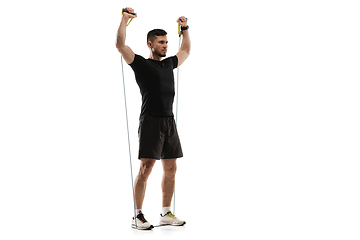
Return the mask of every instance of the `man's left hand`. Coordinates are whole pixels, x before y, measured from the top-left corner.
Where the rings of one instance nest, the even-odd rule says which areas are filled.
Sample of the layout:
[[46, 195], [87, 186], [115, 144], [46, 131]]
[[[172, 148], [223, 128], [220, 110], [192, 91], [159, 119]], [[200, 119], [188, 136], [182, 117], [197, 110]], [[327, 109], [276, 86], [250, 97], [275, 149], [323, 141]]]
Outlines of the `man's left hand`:
[[181, 17], [179, 17], [177, 21], [178, 24], [180, 24], [180, 26], [185, 27], [187, 26], [187, 18], [183, 16]]

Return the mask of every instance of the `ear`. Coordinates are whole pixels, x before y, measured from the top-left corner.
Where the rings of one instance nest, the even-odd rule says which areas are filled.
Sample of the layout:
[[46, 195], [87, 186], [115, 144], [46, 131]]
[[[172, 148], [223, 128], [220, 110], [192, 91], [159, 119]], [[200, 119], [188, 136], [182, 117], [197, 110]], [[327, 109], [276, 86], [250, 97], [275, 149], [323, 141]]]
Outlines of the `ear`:
[[152, 49], [152, 42], [150, 41], [148, 41], [147, 44], [150, 49]]

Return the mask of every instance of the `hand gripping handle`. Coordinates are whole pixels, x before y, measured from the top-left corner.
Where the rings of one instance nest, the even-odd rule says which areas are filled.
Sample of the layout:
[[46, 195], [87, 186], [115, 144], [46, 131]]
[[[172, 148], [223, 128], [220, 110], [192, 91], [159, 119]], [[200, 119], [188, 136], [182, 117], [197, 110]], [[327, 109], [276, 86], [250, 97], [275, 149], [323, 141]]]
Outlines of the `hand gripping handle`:
[[122, 10], [122, 14], [124, 12], [134, 15], [135, 15], [135, 13], [131, 13], [125, 8], [123, 8]]
[[[181, 36], [181, 28], [179, 23], [178, 26], [178, 35]], [[186, 17], [186, 22], [188, 20]], [[181, 19], [180, 22], [182, 22]]]
[[[122, 14], [125, 12], [130, 14], [135, 15], [135, 13], [131, 13], [125, 8], [122, 9]], [[134, 18], [131, 18], [127, 25], [128, 26], [131, 22], [133, 19]]]

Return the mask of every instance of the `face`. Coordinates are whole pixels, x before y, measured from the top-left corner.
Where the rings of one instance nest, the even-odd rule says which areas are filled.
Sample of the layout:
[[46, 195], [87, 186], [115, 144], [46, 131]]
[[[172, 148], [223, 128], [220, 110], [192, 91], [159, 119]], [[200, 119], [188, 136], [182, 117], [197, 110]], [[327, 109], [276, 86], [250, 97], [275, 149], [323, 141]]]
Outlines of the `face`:
[[168, 43], [167, 36], [157, 36], [157, 37], [152, 44], [150, 41], [148, 44], [152, 52], [160, 57], [165, 57], [167, 52]]

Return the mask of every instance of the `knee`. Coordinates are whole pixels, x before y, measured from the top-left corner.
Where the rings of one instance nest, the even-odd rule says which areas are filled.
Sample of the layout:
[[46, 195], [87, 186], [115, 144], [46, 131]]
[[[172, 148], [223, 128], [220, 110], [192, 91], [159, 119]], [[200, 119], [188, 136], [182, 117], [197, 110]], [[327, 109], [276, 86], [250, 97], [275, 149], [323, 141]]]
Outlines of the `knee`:
[[164, 168], [164, 173], [166, 177], [171, 178], [175, 178], [175, 173], [176, 175], [177, 168], [176, 164], [174, 165], [169, 167], [165, 169]]
[[150, 163], [143, 164], [140, 166], [139, 177], [146, 179], [147, 179], [152, 171], [152, 170], [154, 163], [150, 162]]

